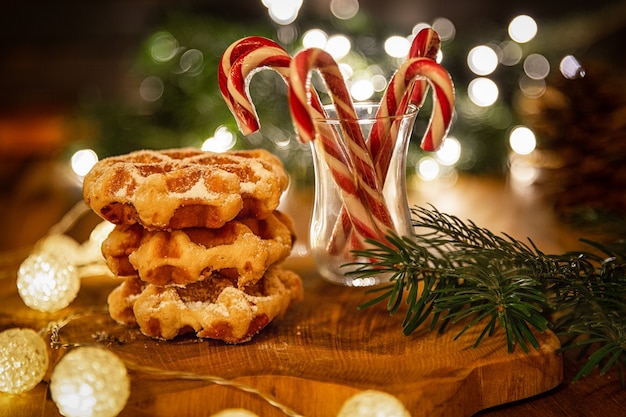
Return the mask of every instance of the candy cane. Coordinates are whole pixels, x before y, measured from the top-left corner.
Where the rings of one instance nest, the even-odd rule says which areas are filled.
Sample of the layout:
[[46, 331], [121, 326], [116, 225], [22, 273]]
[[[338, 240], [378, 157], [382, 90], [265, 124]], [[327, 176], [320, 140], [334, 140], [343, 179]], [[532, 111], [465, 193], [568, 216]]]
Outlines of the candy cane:
[[[441, 42], [439, 35], [433, 28], [425, 28], [418, 33], [413, 40], [410, 47], [407, 59], [422, 57], [424, 57], [436, 60], [440, 50]], [[425, 98], [429, 83], [424, 80], [417, 80], [411, 98], [410, 103], [418, 107], [421, 107]]]
[[[389, 90], [387, 90], [377, 110], [376, 119], [369, 134], [367, 142], [378, 177], [379, 184], [384, 185], [395, 144], [396, 137], [402, 115], [407, 112], [408, 102], [400, 108]], [[417, 33], [411, 44], [407, 58], [424, 57], [435, 59], [439, 52], [441, 42], [437, 32], [431, 28], [426, 28]], [[425, 80], [417, 80], [412, 88], [413, 92], [409, 103], [421, 108], [426, 95], [429, 83]], [[350, 234], [349, 223], [345, 222], [346, 210], [343, 206], [339, 214], [335, 230], [344, 234]], [[339, 238], [334, 234], [331, 241]]]
[[453, 83], [449, 74], [443, 67], [431, 59], [427, 58], [411, 58], [401, 65], [391, 79], [389, 83], [388, 89], [393, 91], [393, 96], [400, 107], [410, 99], [411, 87], [416, 80], [423, 79], [427, 81], [433, 89], [433, 108], [427, 129], [422, 139], [421, 148], [427, 151], [433, 151], [438, 149], [446, 135], [452, 120], [455, 98]]
[[248, 79], [255, 71], [265, 68], [270, 68], [276, 71], [284, 77], [288, 75], [289, 65], [291, 58], [287, 52], [278, 44], [272, 40], [258, 36], [251, 36], [239, 40], [230, 45], [222, 55], [218, 68], [218, 85], [221, 93], [229, 109], [235, 118], [239, 129], [244, 135], [248, 135], [259, 130], [260, 125], [256, 111], [249, 97], [248, 86]]
[[[256, 37], [242, 39], [229, 47], [223, 55], [218, 73], [218, 80], [221, 92], [243, 133], [256, 131], [259, 127], [259, 121], [248, 91], [249, 78], [257, 71], [263, 69], [271, 69], [277, 71], [287, 82], [290, 76], [289, 65], [291, 59], [286, 52], [276, 43], [268, 39]], [[347, 151], [342, 147], [342, 143], [335, 140], [330, 129], [322, 131], [318, 140], [321, 153], [326, 164], [334, 180], [340, 189], [346, 205], [352, 207], [352, 215], [349, 220], [360, 233], [362, 239], [369, 238], [374, 239], [380, 236], [369, 213], [367, 208], [358, 197], [359, 193], [356, 182], [352, 173], [350, 161], [346, 159]], [[316, 118], [325, 118], [322, 105], [316, 92], [310, 87], [311, 109]]]
[[[379, 181], [384, 184], [396, 136], [398, 120], [392, 116], [400, 116], [406, 112], [409, 104], [421, 107], [426, 96], [429, 83], [425, 80], [416, 80], [414, 84], [409, 87], [412, 91], [409, 103], [406, 99], [402, 106], [393, 89], [387, 89], [379, 106], [376, 116], [378, 120], [373, 126], [368, 139], [368, 145], [375, 163], [376, 170], [379, 177]], [[440, 44], [440, 39], [436, 31], [430, 28], [425, 28], [418, 33], [412, 42], [407, 59], [422, 57], [426, 57], [434, 60], [439, 52]], [[396, 128], [391, 128], [395, 121]]]
[[[328, 52], [318, 48], [310, 48], [298, 52], [294, 57], [290, 67], [289, 97], [290, 109], [295, 128], [302, 141], [314, 140], [318, 133], [310, 110], [310, 96], [309, 91], [311, 71], [316, 68], [322, 76], [328, 89], [339, 119], [350, 154], [354, 175], [357, 181], [360, 198], [364, 200], [369, 208], [378, 230], [378, 238], [384, 237], [384, 232], [394, 227], [382, 194], [382, 188], [379, 184], [370, 154], [363, 137], [353, 105], [342, 74], [336, 62]], [[346, 203], [347, 212], [355, 217], [350, 208]]]

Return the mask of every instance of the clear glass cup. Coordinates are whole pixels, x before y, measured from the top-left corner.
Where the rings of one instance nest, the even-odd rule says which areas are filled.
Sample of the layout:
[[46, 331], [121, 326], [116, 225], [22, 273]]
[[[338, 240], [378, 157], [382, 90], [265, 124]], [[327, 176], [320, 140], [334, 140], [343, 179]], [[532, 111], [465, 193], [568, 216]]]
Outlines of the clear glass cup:
[[[376, 285], [387, 279], [383, 276], [356, 278], [345, 275], [350, 269], [345, 264], [361, 260], [354, 257], [352, 250], [360, 245], [354, 241], [364, 242], [356, 237], [347, 212], [359, 219], [367, 217], [350, 203], [350, 197], [345, 188], [340, 186], [343, 180], [336, 172], [342, 173], [346, 164], [339, 162], [348, 156], [342, 152], [338, 158], [333, 156], [333, 152], [337, 153], [338, 149], [328, 145], [328, 141], [318, 138], [311, 143], [314, 164], [315, 180], [315, 199], [309, 235], [311, 253], [321, 276], [332, 283], [349, 286], [369, 286]], [[373, 126], [391, 126], [389, 140], [385, 149], [388, 154], [388, 168], [381, 167], [379, 171], [387, 173], [378, 175], [379, 183], [382, 183], [382, 195], [391, 217], [393, 231], [400, 236], [406, 236], [413, 233], [407, 196], [406, 181], [406, 156], [418, 109], [411, 105], [405, 114], [376, 119], [378, 104], [372, 103], [356, 103], [355, 107], [359, 128], [369, 148], [370, 132]], [[314, 119], [315, 127], [321, 135], [337, 143], [341, 142], [346, 143], [343, 126], [345, 121], [338, 119], [334, 107], [328, 106], [324, 108], [327, 118]]]

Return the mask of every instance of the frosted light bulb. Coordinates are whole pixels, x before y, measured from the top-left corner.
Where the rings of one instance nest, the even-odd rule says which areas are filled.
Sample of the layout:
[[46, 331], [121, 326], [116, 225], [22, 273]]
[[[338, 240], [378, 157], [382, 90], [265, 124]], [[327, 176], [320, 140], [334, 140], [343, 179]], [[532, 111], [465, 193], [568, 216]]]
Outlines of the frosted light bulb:
[[51, 376], [50, 387], [52, 398], [62, 415], [66, 417], [113, 417], [119, 414], [125, 406], [130, 394], [130, 383], [126, 368], [122, 360], [113, 353], [105, 349], [96, 347], [83, 347], [71, 351], [64, 356], [55, 367]]
[[53, 234], [40, 239], [36, 248], [37, 253], [43, 253], [58, 257], [62, 257], [68, 260], [68, 262], [75, 264], [80, 257], [79, 253], [80, 245], [75, 239], [63, 234]]
[[80, 288], [80, 278], [74, 265], [64, 258], [48, 253], [35, 253], [24, 260], [17, 273], [17, 286], [19, 295], [28, 307], [44, 312], [54, 312], [66, 307], [75, 299]]
[[384, 392], [372, 390], [368, 390], [357, 394], [347, 400], [342, 407], [337, 417], [410, 417], [410, 414], [399, 400], [392, 395]]
[[47, 370], [49, 362], [48, 353], [46, 344], [40, 335], [32, 329], [25, 329], [11, 328], [0, 333], [0, 391], [13, 394], [23, 393], [33, 388], [41, 382]]

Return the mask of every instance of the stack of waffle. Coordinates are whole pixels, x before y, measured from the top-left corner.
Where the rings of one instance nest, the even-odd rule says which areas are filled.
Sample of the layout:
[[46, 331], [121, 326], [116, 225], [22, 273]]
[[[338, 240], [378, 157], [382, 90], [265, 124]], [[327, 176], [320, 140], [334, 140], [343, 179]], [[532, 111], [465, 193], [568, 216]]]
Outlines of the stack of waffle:
[[214, 153], [190, 149], [140, 151], [99, 161], [84, 179], [83, 198], [98, 215], [117, 225], [101, 247], [109, 269], [123, 282], [108, 296], [110, 316], [119, 323], [138, 326], [145, 335], [156, 338], [172, 339], [184, 333], [236, 343], [248, 341], [269, 323], [286, 313], [302, 296], [302, 282], [298, 275], [280, 266], [292, 249], [294, 238], [292, 221], [277, 208], [288, 181], [281, 163], [276, 157], [263, 150]]

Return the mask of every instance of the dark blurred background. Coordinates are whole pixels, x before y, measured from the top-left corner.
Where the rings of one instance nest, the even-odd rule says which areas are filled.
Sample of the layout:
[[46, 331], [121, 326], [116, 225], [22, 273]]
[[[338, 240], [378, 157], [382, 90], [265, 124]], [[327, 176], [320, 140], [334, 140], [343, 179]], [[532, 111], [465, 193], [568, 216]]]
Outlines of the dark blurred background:
[[[266, 146], [281, 155], [294, 179], [310, 183], [311, 162], [305, 157], [309, 148], [287, 139], [293, 135], [284, 97], [275, 93], [285, 90], [275, 78], [259, 75], [253, 92], [264, 130], [262, 137], [244, 138], [237, 134], [235, 124], [217, 90], [215, 73], [220, 55], [230, 43], [248, 34], [272, 37], [292, 52], [302, 46], [302, 37], [309, 29], [320, 28], [330, 35], [343, 34], [352, 40], [355, 54], [350, 62], [381, 66], [388, 77], [397, 64], [382, 52], [383, 40], [392, 35], [409, 36], [417, 23], [432, 24], [443, 17], [455, 30], [443, 41], [444, 64], [454, 79], [458, 97], [457, 114], [451, 133], [461, 145], [461, 156], [453, 168], [441, 165], [443, 176], [464, 174], [511, 177], [514, 164], [509, 143], [510, 129], [522, 123], [536, 134], [537, 150], [529, 156], [519, 157], [523, 168], [533, 169], [525, 184], [543, 187], [559, 213], [568, 216], [580, 209], [622, 213], [626, 207], [624, 163], [626, 159], [626, 103], [624, 84], [626, 25], [626, 0], [567, 1], [433, 0], [304, 0], [293, 23], [275, 22], [261, 0], [224, 1], [208, 0], [57, 0], [7, 0], [0, 4], [0, 189], [5, 205], [37, 204], [49, 197], [50, 181], [43, 181], [38, 174], [65, 164], [76, 150], [91, 148], [101, 157], [147, 147], [199, 146], [224, 125], [237, 135], [237, 147]], [[498, 101], [485, 107], [472, 104], [466, 87], [475, 76], [467, 67], [467, 54], [476, 45], [490, 45], [497, 49], [509, 42], [506, 28], [515, 15], [530, 15], [538, 25], [537, 35], [529, 42], [518, 45], [520, 60], [499, 67], [488, 76], [499, 88]], [[532, 94], [523, 91], [524, 58], [534, 54], [544, 57], [550, 66], [550, 73], [532, 81]], [[567, 80], [559, 70], [560, 61], [569, 54], [584, 67], [585, 76]], [[172, 60], [154, 60], [154, 50], [157, 40], [170, 39], [175, 45]], [[148, 100], [140, 92], [147, 81], [159, 83], [159, 95]], [[198, 50], [197, 60], [181, 71], [183, 53]], [[336, 8], [358, 6], [358, 13], [348, 18], [337, 17]], [[423, 155], [415, 148], [410, 159], [416, 170]]]
[[[96, 0], [87, 2], [78, 0], [63, 0], [52, 2], [40, 0], [8, 1], [0, 4], [0, 33], [3, 45], [0, 51], [0, 105], [3, 112], [34, 106], [73, 106], [96, 91], [106, 97], [124, 94], [130, 66], [143, 42], [154, 30], [168, 21], [168, 16], [178, 13], [189, 13], [191, 17], [207, 16], [237, 26], [267, 26], [270, 33], [275, 25], [260, 0], [227, 1], [207, 0]], [[439, 17], [449, 18], [457, 28], [456, 41], [468, 44], [488, 41], [501, 33], [510, 19], [519, 14], [530, 14], [540, 23], [540, 38], [536, 41], [538, 49], [559, 48], [584, 55], [602, 56], [619, 67], [625, 63], [621, 45], [626, 38], [626, 9], [620, 1], [612, 0], [584, 1], [580, 0], [560, 1], [533, 0], [521, 1], [478, 0], [470, 2], [461, 0], [385, 0], [360, 0], [360, 13], [371, 19], [370, 26], [379, 34], [408, 34], [417, 22], [430, 22]], [[330, 0], [305, 0], [295, 25], [301, 32], [320, 23], [328, 27], [334, 19], [329, 9]], [[215, 39], [220, 44], [232, 39]]]

